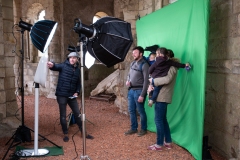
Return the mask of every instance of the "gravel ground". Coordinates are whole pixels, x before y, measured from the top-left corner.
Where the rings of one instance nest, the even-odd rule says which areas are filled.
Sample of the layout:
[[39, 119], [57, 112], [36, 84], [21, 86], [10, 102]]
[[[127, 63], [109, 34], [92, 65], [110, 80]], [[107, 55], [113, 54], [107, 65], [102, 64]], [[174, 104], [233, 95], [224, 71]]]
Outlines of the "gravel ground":
[[[129, 117], [118, 112], [118, 108], [111, 103], [102, 101], [90, 100], [86, 97], [85, 101], [86, 125], [87, 132], [95, 137], [93, 140], [86, 140], [86, 156], [93, 160], [194, 160], [193, 156], [185, 149], [173, 143], [173, 149], [160, 151], [148, 151], [147, 147], [155, 142], [157, 134], [149, 132], [144, 137], [138, 137], [136, 135], [125, 136], [124, 132], [128, 130], [130, 125]], [[70, 138], [69, 142], [63, 142], [63, 137], [60, 124], [59, 123], [59, 112], [56, 100], [52, 99], [48, 99], [45, 97], [39, 97], [39, 134], [43, 135], [44, 137], [60, 146], [63, 146], [64, 154], [65, 155], [33, 158], [28, 158], [29, 160], [33, 159], [56, 160], [65, 160], [80, 159], [83, 152], [83, 143], [81, 135], [76, 124], [69, 126], [69, 134]], [[34, 126], [34, 96], [25, 96], [25, 104], [24, 102], [25, 110], [25, 125], [33, 130]], [[4, 144], [11, 138], [6, 137], [0, 139], [0, 159], [2, 159], [9, 146]], [[211, 155], [214, 160], [226, 160], [216, 152], [211, 149]], [[54, 146], [53, 144], [45, 140], [46, 141], [39, 141], [39, 148], [47, 146], [47, 147]], [[25, 143], [21, 143], [21, 145], [27, 148], [33, 148], [33, 142], [29, 142]], [[14, 148], [12, 148], [5, 159], [9, 159], [10, 155], [14, 153]], [[68, 106], [68, 113], [72, 113], [71, 112]]]

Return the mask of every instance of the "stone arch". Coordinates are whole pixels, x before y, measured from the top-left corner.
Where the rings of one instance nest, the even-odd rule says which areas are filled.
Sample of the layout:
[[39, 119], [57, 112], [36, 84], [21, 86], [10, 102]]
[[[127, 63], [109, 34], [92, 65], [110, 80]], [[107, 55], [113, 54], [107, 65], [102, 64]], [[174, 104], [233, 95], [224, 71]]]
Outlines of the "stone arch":
[[[33, 23], [37, 22], [39, 15], [44, 9], [43, 5], [39, 3], [34, 3], [27, 9], [26, 18], [26, 22], [31, 24], [35, 24]], [[33, 63], [37, 63], [39, 61], [38, 56], [38, 52], [37, 48], [35, 48], [30, 39], [30, 37], [28, 33], [26, 36], [27, 45], [26, 43], [26, 53], [28, 58], [28, 62]]]
[[108, 14], [104, 12], [100, 11], [96, 13], [93, 18], [93, 24], [97, 19], [101, 19], [100, 18], [108, 16]]

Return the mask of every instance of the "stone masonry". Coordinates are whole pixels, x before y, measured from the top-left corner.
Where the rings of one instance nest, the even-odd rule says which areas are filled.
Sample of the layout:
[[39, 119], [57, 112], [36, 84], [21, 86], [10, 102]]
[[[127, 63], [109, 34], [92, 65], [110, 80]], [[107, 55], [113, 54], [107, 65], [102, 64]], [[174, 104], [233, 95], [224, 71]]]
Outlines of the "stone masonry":
[[11, 52], [14, 48], [14, 44], [15, 42], [13, 37], [11, 33], [12, 33], [13, 19], [13, 5], [12, 1], [5, 0], [1, 0], [0, 3], [0, 135], [11, 135], [15, 128], [19, 127], [20, 122], [15, 116], [19, 118], [19, 115], [15, 115], [17, 108], [16, 98], [14, 93], [15, 91], [15, 84], [14, 86], [15, 77], [14, 73], [13, 66], [15, 59], [15, 53]]
[[240, 131], [240, 117], [239, 119], [240, 111], [240, 85], [239, 81], [240, 77], [240, 15], [240, 0], [227, 0], [225, 1], [211, 0], [209, 27], [209, 44], [207, 65], [206, 88], [205, 122], [205, 134], [209, 136], [209, 142], [213, 148], [217, 150], [227, 158], [240, 159]]

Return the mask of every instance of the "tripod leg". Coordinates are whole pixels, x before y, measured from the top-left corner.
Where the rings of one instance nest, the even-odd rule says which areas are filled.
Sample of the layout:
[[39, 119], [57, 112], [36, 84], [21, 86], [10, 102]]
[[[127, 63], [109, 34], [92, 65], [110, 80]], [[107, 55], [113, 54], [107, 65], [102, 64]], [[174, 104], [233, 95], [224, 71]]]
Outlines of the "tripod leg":
[[8, 141], [5, 145], [7, 145], [12, 139], [14, 142], [14, 138], [12, 138], [16, 135], [14, 134]]
[[93, 125], [95, 125], [95, 124], [87, 119], [85, 120], [87, 121]]
[[16, 135], [14, 134], [11, 138], [6, 144], [7, 145], [10, 141], [11, 139], [12, 141], [5, 154], [2, 160], [4, 160], [7, 155], [9, 151], [12, 147], [16, 146], [22, 142], [18, 142], [17, 144], [13, 145], [14, 141], [14, 138], [12, 138]]
[[73, 114], [72, 111], [68, 116], [67, 127], [69, 127], [69, 125], [70, 125]]
[[62, 148], [56, 144], [45, 137], [39, 134], [38, 135], [44, 139], [45, 140], [46, 140], [59, 148]]

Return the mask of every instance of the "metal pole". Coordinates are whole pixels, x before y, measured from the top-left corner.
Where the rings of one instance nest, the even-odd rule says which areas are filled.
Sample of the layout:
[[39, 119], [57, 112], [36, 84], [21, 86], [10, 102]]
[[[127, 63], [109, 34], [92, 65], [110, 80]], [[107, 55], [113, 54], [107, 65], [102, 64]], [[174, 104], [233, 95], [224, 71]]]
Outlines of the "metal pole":
[[21, 28], [21, 32], [22, 38], [21, 36], [22, 40], [22, 47], [21, 51], [20, 51], [22, 55], [22, 60], [21, 58], [22, 63], [22, 67], [21, 80], [22, 85], [21, 88], [21, 103], [22, 119], [22, 126], [26, 126], [24, 124], [24, 31], [26, 30], [22, 29]]
[[86, 155], [86, 137], [85, 120], [86, 120], [85, 115], [85, 105], [84, 88], [84, 67], [83, 50], [83, 43], [81, 39], [80, 42], [80, 50], [81, 66], [81, 82], [82, 98], [82, 102], [81, 100], [82, 106], [82, 111], [81, 115], [82, 121], [82, 130], [83, 146], [83, 153], [80, 159], [83, 160], [87, 160], [91, 159]]
[[39, 83], [35, 83], [35, 122], [34, 129], [35, 129], [34, 136], [34, 155], [39, 155], [38, 150], [38, 129], [39, 115], [38, 117], [39, 113], [38, 115], [39, 111]]

